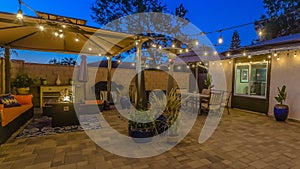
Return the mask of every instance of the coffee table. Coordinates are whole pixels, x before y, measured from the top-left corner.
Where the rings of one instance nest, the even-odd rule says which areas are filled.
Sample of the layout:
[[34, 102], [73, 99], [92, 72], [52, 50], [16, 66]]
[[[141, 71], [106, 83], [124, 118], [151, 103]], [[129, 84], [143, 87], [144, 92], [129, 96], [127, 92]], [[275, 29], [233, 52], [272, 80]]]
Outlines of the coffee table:
[[52, 108], [51, 107], [52, 115], [52, 127], [56, 127], [74, 125], [79, 125], [79, 121], [74, 108], [74, 104], [72, 103], [58, 103], [56, 104], [51, 104]]

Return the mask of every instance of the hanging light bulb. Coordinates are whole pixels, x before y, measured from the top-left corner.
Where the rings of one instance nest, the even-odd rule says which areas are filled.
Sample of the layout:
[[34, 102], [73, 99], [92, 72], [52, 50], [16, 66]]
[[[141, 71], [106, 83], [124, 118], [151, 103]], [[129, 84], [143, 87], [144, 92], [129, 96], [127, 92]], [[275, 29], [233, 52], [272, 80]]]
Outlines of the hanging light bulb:
[[181, 66], [178, 66], [177, 69], [180, 70], [181, 70]]
[[233, 62], [229, 61], [229, 65], [230, 64]]
[[220, 66], [224, 64], [222, 63], [221, 61]]
[[218, 40], [218, 43], [221, 44], [223, 43], [222, 30], [220, 30], [220, 36]]
[[59, 34], [59, 37], [62, 38], [65, 36], [63, 34]]
[[205, 51], [204, 54], [206, 56], [209, 54]]
[[219, 53], [216, 51], [214, 51], [214, 55], [217, 55]]
[[297, 56], [297, 51], [295, 51], [294, 54], [294, 58], [298, 57]]
[[59, 36], [58, 32], [54, 32], [54, 34], [57, 38], [58, 34]]
[[162, 47], [163, 46], [159, 45], [159, 49], [162, 49]]
[[75, 41], [78, 42], [79, 42], [79, 40], [76, 36]]
[[63, 28], [66, 28], [66, 25], [62, 25]]
[[135, 63], [133, 63], [130, 65], [134, 67], [135, 65]]
[[261, 37], [263, 34], [262, 30], [259, 30], [258, 33], [259, 36]]
[[230, 53], [227, 53], [227, 57], [231, 56], [230, 55]]
[[191, 66], [187, 65], [187, 69], [191, 68], [189, 67]]
[[246, 52], [243, 52], [243, 56], [246, 56], [247, 55]]
[[110, 57], [106, 57], [108, 61], [110, 58]]
[[199, 41], [197, 39], [195, 42], [196, 47], [197, 46], [199, 45]]
[[189, 52], [189, 49], [187, 47], [185, 51], [188, 52]]
[[281, 60], [280, 59], [280, 57], [277, 57], [277, 61]]
[[40, 31], [44, 31], [44, 29], [45, 29], [43, 25], [40, 25], [39, 28]]
[[175, 44], [172, 44], [172, 48], [175, 48]]
[[277, 57], [278, 56], [277, 51], [275, 51], [274, 56]]
[[251, 59], [253, 57], [250, 55], [248, 55], [248, 58]]
[[193, 64], [192, 67], [193, 68], [196, 66]]
[[16, 17], [18, 20], [22, 20], [23, 18], [23, 14], [21, 8], [18, 10], [18, 12], [16, 16]]
[[251, 64], [254, 62], [250, 61], [250, 65]]
[[156, 48], [156, 44], [152, 44], [152, 47], [155, 48]]
[[90, 51], [92, 51], [92, 48], [90, 47], [87, 49]]
[[272, 57], [270, 53], [268, 56], [269, 59]]

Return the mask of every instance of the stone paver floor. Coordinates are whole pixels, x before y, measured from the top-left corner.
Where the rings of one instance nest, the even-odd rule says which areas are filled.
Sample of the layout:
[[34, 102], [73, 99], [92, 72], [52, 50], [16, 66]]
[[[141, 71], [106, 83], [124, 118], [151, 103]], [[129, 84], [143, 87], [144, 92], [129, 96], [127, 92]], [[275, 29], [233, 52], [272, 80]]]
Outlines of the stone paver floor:
[[[121, 157], [110, 153], [97, 146], [84, 132], [79, 132], [31, 138], [12, 139], [7, 143], [0, 146], [0, 169], [21, 168], [31, 169], [52, 168], [62, 169], [73, 168], [91, 169], [95, 168], [99, 169], [114, 168], [134, 168], [138, 169], [149, 168], [232, 168], [290, 168], [300, 168], [300, 123], [288, 121], [287, 123], [277, 122], [271, 117], [249, 113], [233, 109], [230, 115], [224, 113], [218, 128], [209, 140], [202, 144], [197, 142], [202, 125], [203, 126], [206, 116], [199, 116], [194, 126], [186, 138], [180, 142], [177, 146], [169, 151], [155, 157], [139, 159]], [[105, 111], [103, 114], [110, 123], [110, 125], [122, 133], [127, 133], [127, 123], [124, 119], [120, 118], [116, 111]]]

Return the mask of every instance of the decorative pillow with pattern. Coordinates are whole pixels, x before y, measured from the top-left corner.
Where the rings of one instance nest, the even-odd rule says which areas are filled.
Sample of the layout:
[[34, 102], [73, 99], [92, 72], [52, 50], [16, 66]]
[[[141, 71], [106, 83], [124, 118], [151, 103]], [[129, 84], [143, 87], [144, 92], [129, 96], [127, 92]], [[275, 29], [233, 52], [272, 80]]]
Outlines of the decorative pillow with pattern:
[[15, 97], [10, 94], [6, 94], [8, 95], [4, 95], [0, 97], [0, 103], [4, 104], [4, 108], [14, 107], [21, 106], [15, 98]]

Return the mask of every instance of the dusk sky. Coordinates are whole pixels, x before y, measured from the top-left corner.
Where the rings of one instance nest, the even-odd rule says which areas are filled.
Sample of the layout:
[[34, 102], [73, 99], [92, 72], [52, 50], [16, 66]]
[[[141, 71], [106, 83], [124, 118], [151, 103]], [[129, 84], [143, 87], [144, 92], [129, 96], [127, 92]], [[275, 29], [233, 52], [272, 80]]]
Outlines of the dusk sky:
[[[204, 32], [208, 32], [222, 29], [254, 21], [260, 18], [260, 16], [265, 12], [263, 5], [262, 0], [245, 0], [241, 1], [237, 0], [204, 0], [192, 0], [173, 0], [171, 1], [166, 1], [168, 6], [173, 9], [181, 3], [188, 9], [188, 13], [187, 17], [189, 18], [191, 23], [195, 25]], [[82, 19], [87, 20], [87, 25], [98, 27], [100, 26], [92, 20], [90, 16], [92, 13], [90, 7], [96, 0], [73, 1], [69, 0], [24, 0], [24, 2], [34, 10]], [[12, 59], [21, 59], [27, 62], [38, 62], [47, 63], [52, 58], [62, 58], [72, 56], [67, 54], [46, 53], [27, 51], [18, 51], [19, 55]], [[254, 30], [253, 25], [248, 26], [236, 29], [240, 34], [242, 46], [250, 44], [253, 39], [257, 38], [257, 34]], [[17, 13], [19, 7], [18, 0], [1, 1], [0, 12], [6, 12]], [[228, 49], [230, 44], [232, 35], [234, 30], [223, 31], [224, 42], [224, 46], [216, 49], [219, 51], [223, 51]], [[207, 35], [214, 45], [216, 43], [220, 33], [215, 33]], [[23, 5], [22, 8], [24, 14], [27, 15], [35, 16], [34, 13]], [[74, 54], [73, 57], [77, 57]]]

